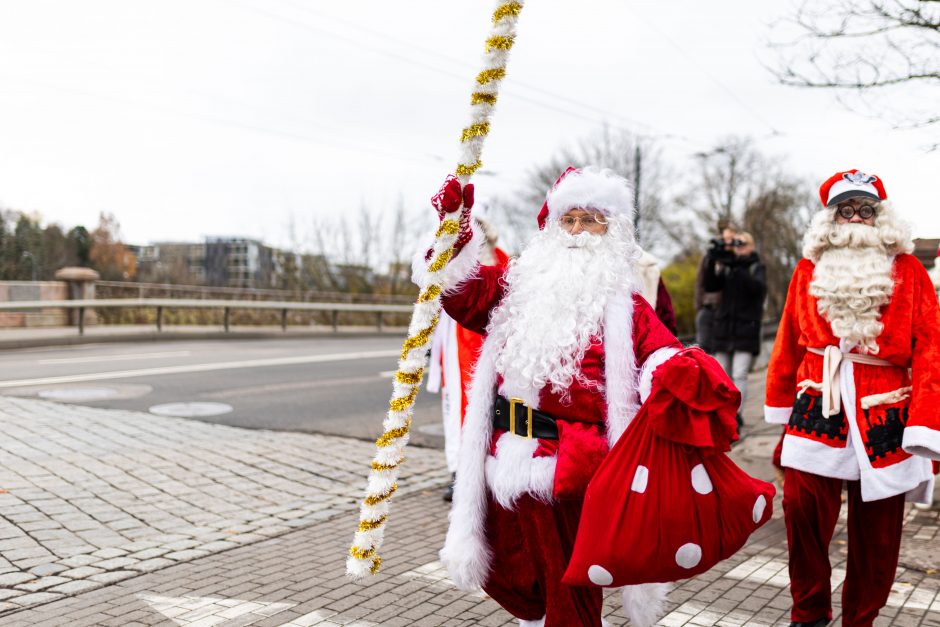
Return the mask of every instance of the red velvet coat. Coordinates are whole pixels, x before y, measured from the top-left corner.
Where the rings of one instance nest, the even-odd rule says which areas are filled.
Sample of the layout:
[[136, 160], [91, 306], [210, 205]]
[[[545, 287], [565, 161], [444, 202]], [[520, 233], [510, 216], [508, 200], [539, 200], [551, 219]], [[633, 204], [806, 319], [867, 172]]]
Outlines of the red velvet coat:
[[[602, 391], [608, 385], [627, 387], [637, 401], [639, 393], [633, 381], [605, 381], [605, 340], [595, 335], [581, 362], [581, 379], [574, 381], [568, 391], [568, 399], [563, 399], [547, 386], [540, 391], [537, 408], [558, 419], [559, 440], [540, 440], [532, 456], [556, 458], [552, 495], [558, 498], [582, 497], [588, 482], [610, 447], [607, 435], [608, 399]], [[503, 275], [507, 269], [493, 266], [481, 266], [474, 280], [465, 281], [455, 290], [444, 296], [442, 302], [445, 310], [462, 326], [483, 334], [491, 311], [498, 305], [504, 294]], [[681, 349], [681, 343], [669, 332], [643, 297], [636, 293], [632, 297], [632, 320], [621, 321], [632, 328], [632, 346], [636, 369], [641, 370], [648, 357], [661, 348]], [[495, 454], [497, 442], [504, 431], [494, 430], [489, 451]], [[503, 384], [501, 373], [497, 373], [497, 385], [500, 389]]]
[[[819, 392], [810, 388], [798, 395], [800, 382], [822, 382], [823, 357], [806, 349], [840, 344], [827, 320], [818, 312], [817, 299], [808, 293], [815, 265], [808, 259], [801, 260], [794, 273], [767, 372], [765, 416], [768, 422], [786, 424], [781, 460], [782, 465], [830, 477], [861, 481], [863, 500], [875, 500], [907, 492], [912, 500], [928, 500], [933, 478], [928, 458], [940, 459], [940, 380], [937, 357], [940, 353], [940, 310], [934, 288], [922, 264], [913, 255], [899, 254], [894, 263], [895, 287], [890, 301], [882, 310], [883, 333], [876, 339], [879, 349], [877, 357], [894, 365], [886, 367], [842, 361], [842, 411], [828, 419], [822, 417]], [[902, 389], [911, 386], [909, 394]]]

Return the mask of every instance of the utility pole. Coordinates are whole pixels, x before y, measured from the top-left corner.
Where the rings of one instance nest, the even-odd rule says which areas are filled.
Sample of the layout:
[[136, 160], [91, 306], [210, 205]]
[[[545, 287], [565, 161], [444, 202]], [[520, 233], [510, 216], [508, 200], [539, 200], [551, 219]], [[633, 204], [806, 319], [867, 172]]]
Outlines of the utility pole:
[[638, 245], [641, 240], [641, 218], [640, 195], [641, 169], [641, 163], [642, 157], [640, 141], [638, 139], [635, 145], [634, 164], [634, 203], [636, 212], [635, 225], [636, 238]]

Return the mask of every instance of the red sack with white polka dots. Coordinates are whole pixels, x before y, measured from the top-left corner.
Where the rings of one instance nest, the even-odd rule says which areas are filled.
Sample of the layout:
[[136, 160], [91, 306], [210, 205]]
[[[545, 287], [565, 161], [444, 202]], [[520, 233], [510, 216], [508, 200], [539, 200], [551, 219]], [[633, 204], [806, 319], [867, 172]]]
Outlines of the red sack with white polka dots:
[[735, 414], [741, 395], [713, 359], [697, 349], [684, 351], [656, 369], [651, 395], [599, 468], [587, 489], [574, 550], [563, 581], [570, 585], [617, 586], [674, 581], [702, 573], [740, 549], [751, 534], [771, 517], [774, 485], [750, 477], [725, 454], [735, 436]]

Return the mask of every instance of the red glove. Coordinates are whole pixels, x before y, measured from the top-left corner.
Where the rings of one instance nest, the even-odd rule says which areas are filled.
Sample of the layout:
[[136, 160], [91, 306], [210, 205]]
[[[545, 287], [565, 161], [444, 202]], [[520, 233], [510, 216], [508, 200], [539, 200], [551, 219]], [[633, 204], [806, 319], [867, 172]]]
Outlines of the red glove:
[[472, 236], [470, 215], [474, 200], [474, 185], [469, 183], [461, 189], [460, 181], [453, 175], [448, 175], [439, 191], [431, 198], [431, 202], [436, 210], [440, 220], [444, 220], [446, 213], [451, 213], [461, 210], [459, 218], [460, 228], [457, 239], [454, 245], [455, 253], [462, 249]]

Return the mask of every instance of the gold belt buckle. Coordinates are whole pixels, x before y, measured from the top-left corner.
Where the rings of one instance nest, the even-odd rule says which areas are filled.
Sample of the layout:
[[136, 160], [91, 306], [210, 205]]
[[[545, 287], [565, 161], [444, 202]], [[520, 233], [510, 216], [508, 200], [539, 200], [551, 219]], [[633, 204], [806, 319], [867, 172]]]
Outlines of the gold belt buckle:
[[[517, 404], [524, 405], [523, 399], [515, 397], [513, 397], [509, 399], [510, 401], [510, 414], [509, 418], [510, 424], [510, 432], [516, 435], [521, 435], [516, 432], [515, 425], [516, 421], [515, 416], [515, 409]], [[527, 434], [525, 437], [528, 439], [532, 439], [533, 435], [533, 411], [531, 407], [526, 407], [527, 411], [527, 416], [526, 420], [527, 428]]]

